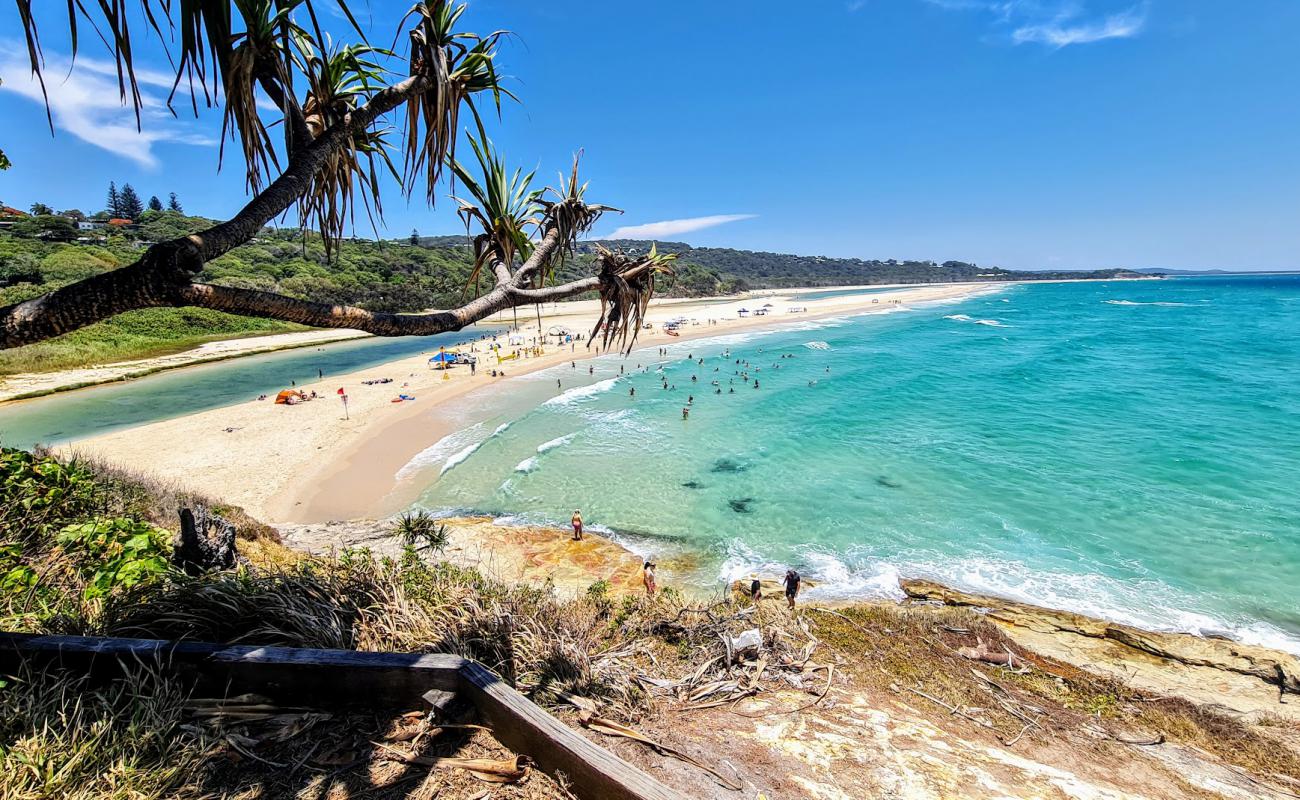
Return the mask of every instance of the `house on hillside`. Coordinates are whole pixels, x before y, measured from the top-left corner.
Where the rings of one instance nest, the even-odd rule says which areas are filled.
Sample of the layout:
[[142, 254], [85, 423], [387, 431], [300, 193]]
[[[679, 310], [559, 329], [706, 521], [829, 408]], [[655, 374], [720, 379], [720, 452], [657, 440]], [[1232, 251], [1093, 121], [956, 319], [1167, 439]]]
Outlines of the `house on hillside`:
[[90, 220], [83, 220], [76, 223], [79, 230], [85, 231], [102, 230], [106, 225], [106, 223], [102, 221]]

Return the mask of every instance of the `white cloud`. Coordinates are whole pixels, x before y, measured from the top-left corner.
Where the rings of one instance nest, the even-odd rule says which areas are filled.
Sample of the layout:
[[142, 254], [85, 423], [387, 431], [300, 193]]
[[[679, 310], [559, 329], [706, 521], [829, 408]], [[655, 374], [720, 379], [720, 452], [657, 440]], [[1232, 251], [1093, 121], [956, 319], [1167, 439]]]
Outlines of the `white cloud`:
[[1017, 43], [1036, 42], [1059, 48], [1074, 44], [1090, 43], [1115, 38], [1130, 38], [1140, 33], [1145, 23], [1145, 13], [1137, 8], [1111, 15], [1097, 22], [1074, 24], [1052, 22], [1023, 25], [1012, 32], [1012, 40]]
[[[80, 57], [71, 69], [67, 58], [46, 56], [45, 86], [50, 111], [55, 127], [95, 146], [149, 168], [159, 166], [152, 147], [156, 143], [176, 143], [203, 146], [216, 145], [217, 139], [196, 129], [195, 123], [176, 118], [166, 106], [165, 98], [149, 91], [148, 87], [170, 89], [172, 79], [161, 72], [138, 68], [136, 75], [141, 87], [141, 130], [137, 130], [137, 121], [133, 108], [121, 100], [114, 64]], [[27, 62], [14, 57], [21, 51], [17, 48], [3, 47], [7, 55], [0, 56], [0, 72], [6, 79], [0, 89], [42, 104], [47, 101]]]
[[663, 239], [732, 222], [751, 219], [757, 216], [753, 214], [732, 214], [728, 215], [716, 215], [674, 220], [668, 220], [618, 228], [606, 238], [613, 239]]
[[1117, 12], [1105, 14], [1090, 13], [1084, 0], [923, 0], [930, 5], [953, 11], [975, 11], [989, 15], [998, 34], [1015, 44], [1037, 43], [1056, 48], [1120, 38], [1131, 38], [1140, 34], [1145, 25], [1148, 9], [1146, 1]]

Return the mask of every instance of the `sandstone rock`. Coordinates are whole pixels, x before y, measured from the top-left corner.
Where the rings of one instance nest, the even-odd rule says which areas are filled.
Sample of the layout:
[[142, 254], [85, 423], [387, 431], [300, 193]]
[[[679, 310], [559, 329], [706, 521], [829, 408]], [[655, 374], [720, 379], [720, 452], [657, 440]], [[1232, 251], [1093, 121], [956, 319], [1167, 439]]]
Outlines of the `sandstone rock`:
[[1043, 608], [990, 596], [962, 592], [926, 580], [903, 580], [902, 589], [912, 599], [942, 602], [947, 605], [983, 608], [990, 618], [1007, 625], [1024, 628], [1040, 633], [1066, 632], [1082, 636], [1109, 640], [1141, 653], [1191, 666], [1204, 667], [1249, 676], [1276, 686], [1282, 691], [1300, 693], [1300, 659], [1281, 651], [1217, 638], [1206, 638], [1184, 633], [1153, 632], [1104, 621], [1069, 612]]

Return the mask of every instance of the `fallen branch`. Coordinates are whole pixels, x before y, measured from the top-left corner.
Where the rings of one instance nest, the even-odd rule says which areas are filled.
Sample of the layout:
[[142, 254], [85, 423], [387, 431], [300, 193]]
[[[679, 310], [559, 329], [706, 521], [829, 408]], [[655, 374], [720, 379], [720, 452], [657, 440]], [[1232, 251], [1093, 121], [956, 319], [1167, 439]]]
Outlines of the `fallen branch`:
[[944, 708], [953, 714], [959, 716], [988, 729], [992, 730], [996, 730], [992, 724], [986, 720], [980, 719], [968, 714], [957, 707], [949, 704], [923, 691], [906, 686], [906, 690], [924, 698]]
[[723, 786], [734, 791], [740, 791], [743, 787], [690, 756], [661, 743], [627, 726], [583, 712], [579, 716], [580, 722], [586, 727], [608, 736], [616, 736], [630, 739], [643, 744], [662, 754], [676, 758], [697, 767], [715, 777]]

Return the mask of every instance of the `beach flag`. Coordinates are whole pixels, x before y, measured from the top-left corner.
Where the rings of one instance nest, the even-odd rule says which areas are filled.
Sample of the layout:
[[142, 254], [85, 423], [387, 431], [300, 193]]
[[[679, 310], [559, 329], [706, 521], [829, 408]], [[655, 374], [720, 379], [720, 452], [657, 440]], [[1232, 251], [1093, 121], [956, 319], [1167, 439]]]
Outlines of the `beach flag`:
[[339, 395], [343, 395], [346, 393], [345, 392], [344, 388], [340, 387], [337, 391], [338, 396]]

